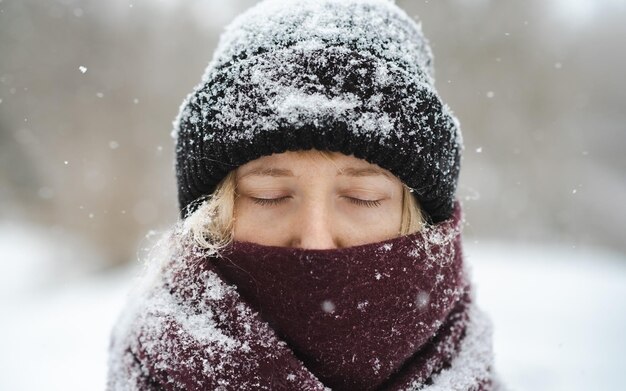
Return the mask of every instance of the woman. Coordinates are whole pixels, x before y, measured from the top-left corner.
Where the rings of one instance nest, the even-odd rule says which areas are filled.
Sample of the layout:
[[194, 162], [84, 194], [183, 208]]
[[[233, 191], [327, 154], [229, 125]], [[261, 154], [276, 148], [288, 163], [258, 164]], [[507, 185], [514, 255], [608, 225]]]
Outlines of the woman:
[[176, 140], [176, 163], [181, 221], [161, 242], [164, 253], [152, 259], [142, 283], [132, 296], [112, 335], [108, 388], [118, 390], [484, 390], [493, 389], [490, 321], [473, 305], [469, 279], [464, 270], [461, 243], [462, 216], [460, 203], [455, 198], [462, 144], [458, 122], [434, 89], [432, 54], [419, 26], [392, 2], [382, 0], [262, 1], [230, 23], [203, 78], [181, 106], [173, 134]]

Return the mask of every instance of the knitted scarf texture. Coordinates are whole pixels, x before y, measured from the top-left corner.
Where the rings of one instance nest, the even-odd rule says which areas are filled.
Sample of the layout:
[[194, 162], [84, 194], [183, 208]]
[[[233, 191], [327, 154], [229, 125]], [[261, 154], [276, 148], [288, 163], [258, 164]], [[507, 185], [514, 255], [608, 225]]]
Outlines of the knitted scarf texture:
[[113, 330], [109, 358], [108, 390], [385, 390], [492, 390], [491, 322], [474, 304], [470, 281], [463, 260], [461, 241], [462, 219], [461, 206], [457, 200], [452, 218], [415, 233], [379, 242], [338, 249], [318, 250], [268, 246], [236, 241], [217, 254], [189, 245], [182, 246], [172, 255], [150, 263]]

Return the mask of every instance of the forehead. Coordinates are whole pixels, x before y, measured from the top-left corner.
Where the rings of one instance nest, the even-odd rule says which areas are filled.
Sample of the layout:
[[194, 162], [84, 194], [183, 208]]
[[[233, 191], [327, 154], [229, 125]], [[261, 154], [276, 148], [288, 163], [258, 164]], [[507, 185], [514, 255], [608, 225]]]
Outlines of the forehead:
[[368, 162], [362, 159], [336, 152], [311, 150], [305, 151], [289, 151], [268, 156], [264, 156], [245, 164], [237, 169], [238, 177], [253, 175], [284, 176], [294, 175], [294, 173], [321, 169], [336, 170], [338, 175], [359, 176], [383, 176], [389, 179], [395, 178], [393, 174], [377, 165]]

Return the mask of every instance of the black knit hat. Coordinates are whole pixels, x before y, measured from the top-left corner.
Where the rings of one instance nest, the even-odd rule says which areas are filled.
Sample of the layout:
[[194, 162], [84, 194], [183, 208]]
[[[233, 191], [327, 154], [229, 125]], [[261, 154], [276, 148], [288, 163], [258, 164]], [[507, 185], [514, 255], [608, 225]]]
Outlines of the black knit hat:
[[287, 151], [312, 149], [336, 151], [363, 159], [388, 170], [409, 186], [432, 221], [436, 223], [451, 217], [460, 167], [462, 140], [458, 122], [434, 88], [432, 53], [419, 25], [389, 0], [268, 0], [259, 3], [235, 19], [226, 29], [200, 83], [182, 104], [172, 134], [176, 141], [176, 169], [181, 217], [185, 217], [196, 209], [198, 200], [214, 191], [218, 183], [233, 169], [259, 157]]

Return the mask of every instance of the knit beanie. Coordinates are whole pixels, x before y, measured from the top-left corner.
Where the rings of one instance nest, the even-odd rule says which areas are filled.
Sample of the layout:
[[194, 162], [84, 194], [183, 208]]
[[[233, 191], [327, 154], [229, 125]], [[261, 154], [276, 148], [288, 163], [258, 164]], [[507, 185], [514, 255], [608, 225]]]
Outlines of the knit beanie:
[[419, 24], [389, 0], [267, 0], [260, 2], [233, 20], [226, 28], [201, 81], [182, 103], [172, 134], [176, 142], [176, 171], [181, 218], [188, 216], [231, 170], [260, 157], [288, 151], [315, 149], [340, 152], [360, 158], [388, 170], [410, 187], [430, 221], [436, 223], [449, 218], [452, 213], [460, 166], [462, 139], [459, 123], [447, 105], [443, 103], [434, 87], [433, 54]]

